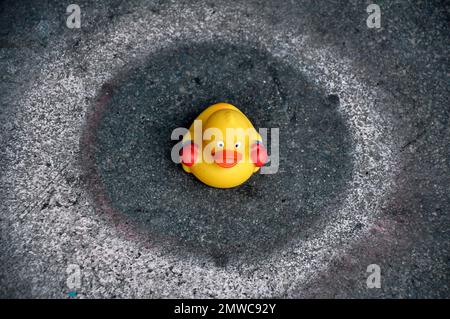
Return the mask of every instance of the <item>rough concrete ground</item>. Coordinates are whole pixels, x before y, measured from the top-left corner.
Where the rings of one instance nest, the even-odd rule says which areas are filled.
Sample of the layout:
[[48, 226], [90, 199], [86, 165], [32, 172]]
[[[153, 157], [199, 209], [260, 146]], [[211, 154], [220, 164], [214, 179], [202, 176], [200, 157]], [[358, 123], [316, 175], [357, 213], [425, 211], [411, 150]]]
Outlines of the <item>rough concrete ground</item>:
[[[449, 8], [446, 2], [391, 1], [378, 3], [382, 11], [382, 29], [367, 29], [367, 2], [251, 1], [168, 1], [79, 1], [83, 20], [79, 31], [65, 27], [65, 6], [56, 1], [5, 1], [0, 10], [1, 109], [0, 178], [0, 297], [67, 297], [67, 266], [73, 264], [80, 266], [82, 281], [77, 297], [142, 298], [181, 297], [351, 297], [375, 298], [398, 297], [449, 297], [449, 189], [450, 185], [449, 74]], [[205, 106], [222, 99], [238, 105], [258, 127], [280, 127], [280, 169], [276, 175], [257, 175], [241, 187], [225, 191], [205, 187], [170, 161], [171, 130], [188, 125]], [[367, 289], [368, 264], [379, 264], [383, 276], [381, 289]]]

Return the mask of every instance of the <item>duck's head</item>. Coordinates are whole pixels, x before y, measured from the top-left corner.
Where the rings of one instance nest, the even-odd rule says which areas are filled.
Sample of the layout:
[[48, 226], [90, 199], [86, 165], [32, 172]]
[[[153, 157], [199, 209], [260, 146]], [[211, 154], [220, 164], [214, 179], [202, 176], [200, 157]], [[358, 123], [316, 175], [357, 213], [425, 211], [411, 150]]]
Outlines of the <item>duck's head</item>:
[[267, 152], [262, 143], [262, 139], [249, 120], [238, 108], [226, 103], [219, 103], [209, 107], [200, 114], [191, 126], [189, 133], [184, 136], [184, 145], [180, 152], [183, 168], [186, 172], [191, 173], [204, 183], [217, 188], [228, 188], [237, 186], [245, 182], [255, 172], [268, 161]]
[[207, 161], [211, 162], [223, 169], [235, 168], [237, 166], [250, 167], [250, 170], [255, 171], [255, 161], [252, 161], [252, 155], [253, 146], [258, 144], [262, 139], [245, 115], [238, 110], [224, 109], [215, 112], [209, 117], [204, 127], [204, 144], [205, 150], [204, 154]]

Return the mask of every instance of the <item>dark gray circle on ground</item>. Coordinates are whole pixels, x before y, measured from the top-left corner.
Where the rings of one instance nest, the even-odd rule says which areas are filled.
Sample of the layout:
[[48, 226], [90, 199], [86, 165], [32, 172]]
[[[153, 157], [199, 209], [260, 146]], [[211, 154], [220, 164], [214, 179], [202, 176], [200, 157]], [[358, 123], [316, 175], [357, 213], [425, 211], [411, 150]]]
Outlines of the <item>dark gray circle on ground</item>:
[[[146, 62], [121, 76], [96, 133], [96, 164], [102, 182], [113, 207], [132, 223], [159, 243], [170, 242], [182, 250], [214, 258], [218, 265], [225, 265], [231, 257], [261, 256], [283, 246], [291, 240], [308, 236], [308, 227], [321, 216], [327, 206], [339, 203], [352, 172], [351, 139], [343, 119], [337, 109], [339, 102], [338, 95], [329, 96], [296, 69], [253, 44], [238, 45], [216, 42], [210, 43], [181, 45], [149, 56]], [[170, 140], [172, 130], [177, 127], [189, 127], [195, 118], [206, 106], [221, 101], [232, 103], [241, 109], [257, 127], [280, 127], [280, 171], [273, 175], [255, 175], [243, 185], [234, 189], [220, 190], [204, 185], [171, 161], [170, 155], [174, 142]]]

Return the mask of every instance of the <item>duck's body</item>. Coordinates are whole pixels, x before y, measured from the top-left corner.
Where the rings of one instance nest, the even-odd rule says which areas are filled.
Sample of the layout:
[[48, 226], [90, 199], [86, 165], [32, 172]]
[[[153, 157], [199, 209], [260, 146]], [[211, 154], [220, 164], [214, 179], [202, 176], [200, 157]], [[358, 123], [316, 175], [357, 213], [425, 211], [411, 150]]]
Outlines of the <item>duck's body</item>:
[[[237, 186], [243, 183], [267, 161], [267, 153], [262, 145], [262, 139], [249, 120], [240, 110], [231, 104], [223, 103], [218, 103], [207, 108], [198, 116], [183, 139], [184, 146], [182, 150], [182, 166], [185, 171], [192, 174], [204, 183], [210, 186], [220, 188], [228, 188]], [[201, 130], [196, 129], [199, 124], [201, 122]]]

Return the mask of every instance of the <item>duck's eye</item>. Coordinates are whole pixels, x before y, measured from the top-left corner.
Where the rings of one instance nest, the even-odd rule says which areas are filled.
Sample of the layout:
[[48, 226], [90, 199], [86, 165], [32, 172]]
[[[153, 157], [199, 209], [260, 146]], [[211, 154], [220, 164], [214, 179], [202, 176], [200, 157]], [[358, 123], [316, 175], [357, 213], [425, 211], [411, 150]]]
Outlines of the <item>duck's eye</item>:
[[219, 141], [218, 140], [217, 145], [219, 148], [223, 148], [224, 146], [224, 142], [223, 141]]
[[241, 142], [236, 142], [235, 144], [235, 148], [239, 148], [241, 146]]

